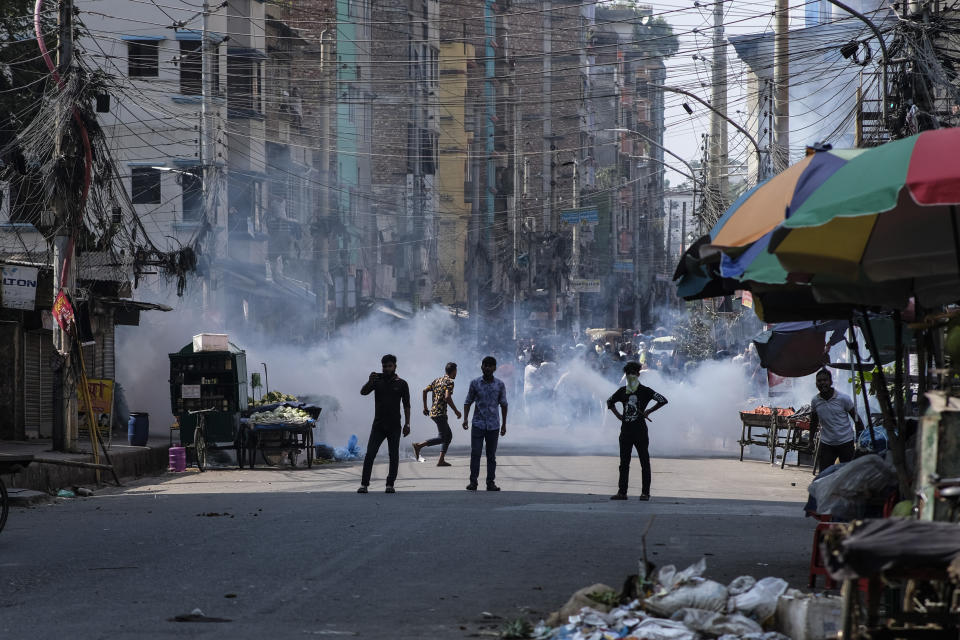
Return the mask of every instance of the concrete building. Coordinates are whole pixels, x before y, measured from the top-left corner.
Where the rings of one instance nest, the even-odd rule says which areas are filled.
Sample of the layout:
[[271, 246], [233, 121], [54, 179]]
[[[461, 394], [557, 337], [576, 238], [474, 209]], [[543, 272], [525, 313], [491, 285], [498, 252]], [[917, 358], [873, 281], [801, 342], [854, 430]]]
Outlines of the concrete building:
[[652, 18], [652, 6], [638, 5], [632, 9], [597, 8], [596, 27], [592, 39], [597, 62], [595, 82], [596, 127], [593, 132], [595, 137], [597, 184], [600, 193], [609, 192], [611, 206], [610, 237], [604, 244], [611, 249], [610, 270], [600, 275], [605, 281], [604, 305], [608, 310], [607, 326], [643, 328], [653, 321], [650, 314], [656, 300], [662, 299], [669, 282], [661, 277], [665, 258], [663, 241], [663, 162], [664, 103], [662, 91], [648, 89], [648, 84], [665, 84], [665, 69], [661, 55], [637, 42], [636, 26]]
[[437, 216], [437, 242], [438, 276], [434, 288], [434, 296], [447, 305], [466, 309], [468, 304], [467, 289], [467, 239], [471, 213], [472, 189], [469, 153], [474, 140], [474, 115], [468, 107], [468, 68], [475, 63], [476, 50], [474, 44], [461, 41], [441, 41], [439, 65], [439, 112], [437, 186], [439, 205]]

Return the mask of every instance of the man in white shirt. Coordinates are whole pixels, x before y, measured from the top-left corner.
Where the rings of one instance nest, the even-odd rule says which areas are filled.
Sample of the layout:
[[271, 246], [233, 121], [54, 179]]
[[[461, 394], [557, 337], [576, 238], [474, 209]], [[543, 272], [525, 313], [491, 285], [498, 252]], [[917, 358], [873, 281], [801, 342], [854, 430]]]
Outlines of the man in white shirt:
[[820, 443], [818, 456], [816, 462], [816, 467], [820, 472], [833, 465], [838, 458], [841, 463], [851, 461], [854, 455], [855, 425], [858, 431], [864, 428], [860, 418], [855, 411], [852, 398], [834, 389], [832, 385], [832, 374], [826, 369], [821, 369], [816, 376], [816, 385], [819, 392], [811, 401], [811, 433], [820, 428]]

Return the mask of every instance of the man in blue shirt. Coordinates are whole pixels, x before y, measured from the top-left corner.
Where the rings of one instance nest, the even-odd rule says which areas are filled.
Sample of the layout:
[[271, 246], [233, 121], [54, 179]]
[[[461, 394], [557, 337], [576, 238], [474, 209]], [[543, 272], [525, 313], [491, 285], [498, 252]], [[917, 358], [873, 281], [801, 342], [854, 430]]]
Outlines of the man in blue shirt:
[[[485, 356], [481, 364], [482, 376], [471, 381], [463, 410], [463, 429], [468, 430], [468, 421], [471, 404], [476, 404], [471, 433], [470, 481], [466, 489], [470, 491], [477, 491], [481, 455], [485, 444], [487, 464], [486, 487], [489, 492], [501, 490], [495, 483], [496, 463], [496, 452], [499, 436], [505, 436], [508, 406], [505, 384], [493, 375], [497, 367], [496, 359], [491, 356]], [[498, 405], [500, 410], [499, 417], [497, 411]]]

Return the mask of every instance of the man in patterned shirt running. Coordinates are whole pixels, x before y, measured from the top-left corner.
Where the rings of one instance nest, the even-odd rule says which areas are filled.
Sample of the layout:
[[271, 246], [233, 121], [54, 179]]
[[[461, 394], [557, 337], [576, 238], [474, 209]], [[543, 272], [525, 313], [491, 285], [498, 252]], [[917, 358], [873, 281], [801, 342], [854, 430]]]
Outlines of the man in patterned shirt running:
[[[423, 408], [423, 414], [430, 417], [435, 423], [438, 429], [439, 436], [422, 442], [413, 443], [415, 458], [419, 459], [421, 450], [425, 447], [442, 444], [441, 451], [437, 466], [442, 467], [451, 466], [445, 459], [445, 455], [452, 440], [452, 432], [448, 422], [447, 407], [452, 408], [459, 420], [461, 413], [454, 404], [452, 397], [454, 386], [454, 381], [457, 375], [457, 365], [453, 362], [447, 362], [444, 375], [434, 380], [422, 390]], [[427, 401], [427, 396], [431, 391], [433, 395], [431, 406], [428, 410]]]

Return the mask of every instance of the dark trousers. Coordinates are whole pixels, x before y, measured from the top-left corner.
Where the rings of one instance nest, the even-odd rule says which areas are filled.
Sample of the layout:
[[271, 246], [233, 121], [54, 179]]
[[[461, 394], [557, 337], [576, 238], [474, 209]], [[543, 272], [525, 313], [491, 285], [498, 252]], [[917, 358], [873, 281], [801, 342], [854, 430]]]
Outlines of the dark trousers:
[[393, 486], [397, 476], [399, 459], [399, 444], [401, 436], [401, 425], [387, 426], [373, 424], [369, 438], [366, 453], [364, 460], [361, 484], [365, 486], [369, 485], [374, 461], [384, 440], [388, 441], [389, 467], [386, 482], [386, 486]]
[[496, 453], [500, 430], [496, 429], [485, 430], [472, 427], [471, 433], [470, 484], [477, 484], [480, 467], [480, 459], [485, 446], [486, 450], [487, 470], [486, 481], [487, 485], [494, 484], [496, 472]]
[[439, 436], [425, 441], [423, 445], [424, 447], [442, 444], [441, 452], [446, 453], [452, 440], [452, 432], [448, 422], [448, 416], [445, 415], [432, 418], [438, 429]]
[[651, 469], [648, 448], [649, 444], [648, 431], [644, 425], [638, 428], [622, 429], [619, 437], [620, 457], [618, 492], [625, 495], [628, 489], [629, 471], [633, 450], [636, 449], [641, 466], [642, 478], [641, 494], [649, 495], [651, 480]]
[[831, 445], [821, 442], [819, 446], [818, 456], [816, 462], [818, 471], [822, 471], [833, 465], [838, 458], [841, 463], [853, 460], [855, 450], [854, 445], [854, 441], [851, 441], [837, 445]]

